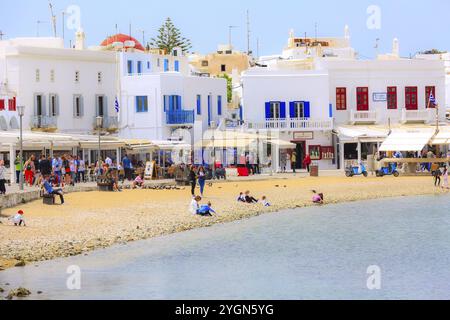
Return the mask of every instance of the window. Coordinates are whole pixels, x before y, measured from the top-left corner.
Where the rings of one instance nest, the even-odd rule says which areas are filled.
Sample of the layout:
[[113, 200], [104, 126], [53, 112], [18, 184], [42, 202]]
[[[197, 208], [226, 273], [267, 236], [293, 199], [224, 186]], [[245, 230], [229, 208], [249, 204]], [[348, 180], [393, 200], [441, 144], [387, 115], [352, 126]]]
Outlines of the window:
[[79, 118], [83, 117], [83, 99], [81, 95], [75, 95], [74, 98], [74, 116], [75, 118]]
[[209, 66], [209, 62], [207, 60], [203, 60], [201, 64], [203, 68], [204, 67], [208, 67]]
[[147, 69], [150, 70], [151, 68], [151, 62], [149, 61], [147, 61]]
[[16, 97], [11, 98], [13, 99], [9, 99], [8, 104], [8, 110], [11, 111], [17, 111], [16, 102]]
[[218, 110], [217, 113], [220, 117], [222, 114], [222, 96], [218, 96], [217, 99], [218, 97], [217, 102], [217, 106]]
[[57, 100], [57, 96], [53, 94], [54, 95], [50, 95], [50, 104], [49, 108], [50, 108], [49, 112], [51, 117], [55, 117], [58, 116]]
[[197, 115], [201, 115], [202, 113], [201, 99], [201, 95], [197, 95], [197, 105], [196, 103], [197, 109]]
[[406, 87], [405, 90], [405, 108], [408, 110], [418, 110], [418, 88], [416, 87]]
[[430, 103], [430, 95], [432, 94], [435, 100], [436, 98], [436, 91], [435, 86], [426, 86], [426, 104], [426, 108], [435, 108], [435, 105], [432, 103]]
[[157, 61], [157, 66], [159, 69], [160, 65], [160, 58], [158, 58]]
[[179, 72], [179, 61], [177, 60], [175, 60], [174, 65], [175, 72]]
[[164, 72], [168, 72], [169, 70], [169, 61], [168, 59], [164, 59]]
[[52, 70], [50, 72], [50, 80], [51, 82], [55, 82], [55, 72], [56, 71]]
[[43, 100], [43, 96], [41, 95], [36, 95], [36, 99], [35, 114], [37, 116], [43, 116], [44, 114]]
[[339, 110], [347, 110], [347, 97], [346, 88], [336, 88], [336, 109]]
[[102, 72], [98, 72], [97, 74], [97, 78], [98, 84], [101, 84], [102, 82]]
[[105, 107], [105, 97], [103, 96], [97, 96], [97, 113], [96, 111], [97, 116], [104, 117], [106, 112]]
[[143, 73], [142, 70], [142, 61], [138, 61], [137, 64], [137, 72], [138, 74], [142, 74]]
[[148, 112], [148, 100], [147, 96], [136, 96], [136, 113], [139, 113]]
[[75, 82], [78, 83], [79, 83], [80, 79], [80, 73], [81, 72], [77, 71], [75, 73]]
[[221, 66], [221, 72], [226, 72], [226, 66], [227, 65], [223, 64]]
[[368, 111], [369, 109], [369, 102], [368, 95], [369, 91], [368, 87], [358, 87], [357, 90], [357, 111]]
[[0, 99], [0, 111], [5, 110], [5, 100], [4, 99]]
[[132, 60], [128, 60], [127, 63], [127, 71], [128, 75], [134, 74], [133, 73], [133, 62]]
[[285, 119], [286, 117], [286, 103], [282, 102], [267, 102], [266, 105], [266, 120], [277, 119]]
[[290, 117], [294, 119], [302, 119], [306, 118], [305, 102], [292, 102], [291, 104]]
[[35, 74], [35, 78], [36, 82], [40, 82], [40, 70], [38, 69], [36, 69]]
[[388, 87], [387, 90], [387, 108], [391, 110], [397, 109], [397, 87]]

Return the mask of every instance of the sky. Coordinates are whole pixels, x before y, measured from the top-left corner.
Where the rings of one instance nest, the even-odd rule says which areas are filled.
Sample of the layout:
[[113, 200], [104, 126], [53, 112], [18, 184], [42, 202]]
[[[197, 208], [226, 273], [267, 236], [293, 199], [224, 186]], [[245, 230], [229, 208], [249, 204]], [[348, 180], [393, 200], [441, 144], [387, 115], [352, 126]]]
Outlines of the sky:
[[[393, 38], [397, 37], [400, 42], [401, 55], [407, 57], [421, 51], [434, 48], [441, 50], [450, 50], [450, 0], [413, 1], [409, 0], [322, 0], [318, 1], [292, 0], [269, 1], [265, 0], [201, 0], [179, 1], [128, 0], [124, 1], [108, 0], [51, 0], [57, 16], [57, 35], [62, 36], [62, 12], [72, 5], [79, 6], [81, 25], [86, 34], [88, 45], [99, 45], [106, 36], [115, 34], [115, 25], [118, 25], [120, 32], [128, 34], [131, 25], [132, 35], [142, 42], [144, 29], [146, 40], [156, 35], [157, 29], [167, 17], [171, 17], [184, 36], [190, 39], [193, 45], [192, 51], [203, 53], [214, 52], [220, 43], [228, 43], [228, 26], [238, 26], [232, 30], [234, 47], [238, 50], [247, 51], [247, 32], [246, 11], [249, 10], [251, 27], [251, 49], [256, 52], [258, 38], [260, 55], [280, 54], [287, 41], [289, 30], [293, 29], [298, 36], [309, 36], [338, 37], [343, 36], [345, 24], [349, 26], [353, 46], [362, 58], [373, 58], [376, 53], [375, 45], [378, 39], [380, 53], [391, 52]], [[33, 37], [37, 35], [38, 24], [40, 36], [52, 36], [52, 31], [48, 0], [0, 0], [0, 30], [5, 34], [4, 38], [25, 37]], [[71, 25], [67, 25], [67, 18], [75, 15], [66, 15], [65, 32], [67, 43], [74, 38], [74, 31]]]

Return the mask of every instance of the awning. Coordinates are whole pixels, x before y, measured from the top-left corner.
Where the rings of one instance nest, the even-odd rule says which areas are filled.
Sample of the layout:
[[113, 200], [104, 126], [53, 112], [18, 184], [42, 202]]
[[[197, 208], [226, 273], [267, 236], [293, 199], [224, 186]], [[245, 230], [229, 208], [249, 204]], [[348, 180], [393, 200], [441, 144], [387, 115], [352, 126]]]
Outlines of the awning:
[[431, 144], [434, 145], [450, 145], [450, 128], [441, 128], [439, 133], [432, 139]]
[[410, 151], [411, 152], [419, 152], [423, 150], [425, 146], [429, 144], [431, 140], [435, 133], [435, 129], [429, 128], [412, 128], [410, 129], [394, 129], [391, 134], [381, 146], [380, 151], [385, 152], [393, 152], [397, 151], [404, 152]]
[[337, 128], [337, 132], [341, 140], [345, 142], [346, 140], [349, 141], [361, 140], [370, 141], [381, 142], [385, 140], [389, 133], [389, 128], [384, 126], [342, 126]]
[[272, 139], [274, 140], [269, 140], [265, 141], [266, 143], [277, 146], [283, 149], [295, 148], [296, 146], [296, 144], [292, 143], [291, 142], [279, 139]]

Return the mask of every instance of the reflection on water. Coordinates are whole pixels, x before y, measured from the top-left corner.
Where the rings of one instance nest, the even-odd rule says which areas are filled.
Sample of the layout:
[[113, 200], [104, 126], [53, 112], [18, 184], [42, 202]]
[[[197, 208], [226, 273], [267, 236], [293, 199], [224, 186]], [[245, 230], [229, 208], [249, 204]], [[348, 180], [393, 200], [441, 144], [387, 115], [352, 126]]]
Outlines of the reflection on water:
[[[296, 210], [169, 236], [101, 250], [89, 255], [57, 260], [0, 273], [0, 283], [9, 282], [15, 287], [19, 286], [44, 291], [42, 295], [32, 297], [43, 299], [400, 299], [450, 299], [450, 223], [449, 196], [380, 200]], [[82, 272], [80, 291], [71, 291], [66, 288], [67, 268], [71, 265], [79, 265]], [[367, 290], [367, 268], [373, 265], [381, 267], [381, 290]]]

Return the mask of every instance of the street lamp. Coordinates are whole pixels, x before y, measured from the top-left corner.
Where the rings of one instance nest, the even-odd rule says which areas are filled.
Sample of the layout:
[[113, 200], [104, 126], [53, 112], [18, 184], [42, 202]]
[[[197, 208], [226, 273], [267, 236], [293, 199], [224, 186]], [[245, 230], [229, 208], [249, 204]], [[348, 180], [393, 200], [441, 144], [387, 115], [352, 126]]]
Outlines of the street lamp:
[[23, 157], [23, 118], [25, 110], [25, 106], [18, 106], [17, 109], [20, 121], [20, 155], [19, 159], [20, 163], [20, 174], [19, 178], [20, 190], [23, 191], [24, 189], [24, 184], [23, 165], [24, 164]]
[[100, 173], [101, 163], [101, 134], [103, 121], [103, 117], [99, 116], [97, 116], [96, 119], [97, 128], [98, 132], [98, 169]]

